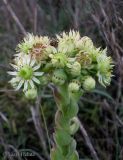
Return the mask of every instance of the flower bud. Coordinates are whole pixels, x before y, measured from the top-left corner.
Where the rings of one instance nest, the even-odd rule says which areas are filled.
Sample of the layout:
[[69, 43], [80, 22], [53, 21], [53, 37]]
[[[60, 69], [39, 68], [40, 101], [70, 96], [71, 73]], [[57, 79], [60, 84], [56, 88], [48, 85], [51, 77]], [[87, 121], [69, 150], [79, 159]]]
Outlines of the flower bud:
[[103, 74], [107, 73], [112, 67], [111, 63], [112, 63], [111, 57], [108, 57], [104, 54], [100, 54], [102, 55], [98, 56], [97, 60], [98, 64], [98, 71], [102, 73]]
[[70, 68], [70, 71], [73, 76], [79, 76], [81, 73], [81, 66], [79, 62], [74, 62], [74, 64], [72, 65], [68, 65], [68, 68]]
[[52, 82], [58, 85], [63, 85], [67, 79], [67, 77], [65, 73], [62, 69], [61, 69], [54, 71], [52, 79]]
[[95, 80], [91, 77], [87, 77], [84, 82], [83, 85], [84, 90], [89, 91], [90, 91], [94, 89], [96, 84]]
[[75, 55], [76, 45], [76, 43], [80, 40], [80, 36], [79, 32], [71, 31], [68, 33], [62, 32], [64, 33], [59, 36], [57, 34], [58, 44], [58, 51], [63, 53], [69, 56], [71, 56]]
[[93, 46], [93, 42], [92, 42], [91, 38], [90, 38], [86, 36], [85, 35], [82, 39], [84, 45], [91, 46]]
[[30, 99], [35, 99], [37, 96], [37, 89], [33, 88], [35, 89], [30, 89], [25, 92], [25, 94], [26, 98], [32, 100]]
[[83, 49], [83, 47], [87, 47], [92, 48], [93, 47], [93, 43], [91, 39], [89, 37], [85, 36], [83, 37], [77, 42], [77, 46], [79, 49]]
[[53, 66], [57, 68], [61, 68], [65, 67], [65, 66], [67, 63], [67, 56], [63, 53], [58, 53], [51, 56], [52, 59], [51, 59]]
[[70, 83], [68, 87], [68, 90], [73, 93], [75, 93], [79, 91], [80, 87], [80, 85], [78, 81], [74, 81]]
[[50, 79], [51, 78], [47, 75], [43, 76], [39, 78], [41, 86], [47, 85]]

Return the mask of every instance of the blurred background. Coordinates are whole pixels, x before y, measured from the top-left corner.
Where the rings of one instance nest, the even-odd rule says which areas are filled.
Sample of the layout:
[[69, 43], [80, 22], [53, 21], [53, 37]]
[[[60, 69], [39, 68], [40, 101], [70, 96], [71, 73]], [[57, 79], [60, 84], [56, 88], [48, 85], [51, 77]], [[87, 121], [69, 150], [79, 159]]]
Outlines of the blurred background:
[[[108, 47], [108, 54], [112, 57], [115, 64], [111, 85], [107, 89], [98, 87], [93, 93], [84, 95], [79, 102], [80, 111], [78, 116], [81, 123], [81, 127], [75, 138], [78, 143], [77, 148], [79, 152], [81, 160], [123, 160], [123, 83], [123, 7], [123, 0], [47, 0], [7, 0], [0, 0], [0, 160], [16, 160], [20, 160], [26, 158], [16, 153], [30, 153], [26, 157], [27, 160], [49, 160], [49, 148], [53, 143], [53, 139], [52, 135], [54, 131], [54, 117], [56, 109], [56, 105], [53, 99], [52, 92], [48, 87], [44, 88], [41, 97], [38, 97], [35, 105], [25, 99], [21, 92], [15, 92], [8, 83], [9, 77], [6, 72], [10, 69], [9, 65], [15, 52], [15, 48], [18, 43], [24, 36], [28, 32], [40, 35], [45, 35], [52, 36], [63, 31], [68, 31], [71, 29], [79, 30], [82, 36], [87, 36], [91, 37], [97, 47], [102, 46], [102, 48]], [[13, 156], [15, 152], [17, 156]], [[42, 105], [40, 107], [40, 101]]]

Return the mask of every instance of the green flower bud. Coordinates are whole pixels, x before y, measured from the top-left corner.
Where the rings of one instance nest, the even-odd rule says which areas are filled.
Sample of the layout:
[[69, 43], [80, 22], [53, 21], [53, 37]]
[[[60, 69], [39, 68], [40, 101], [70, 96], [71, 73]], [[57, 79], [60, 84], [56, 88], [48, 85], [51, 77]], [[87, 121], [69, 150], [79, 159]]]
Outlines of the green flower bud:
[[84, 90], [89, 91], [90, 91], [94, 89], [96, 84], [95, 80], [91, 77], [87, 77], [84, 82], [83, 85]]
[[98, 72], [97, 74], [99, 83], [105, 87], [109, 85], [110, 85], [111, 81], [111, 76], [112, 78], [111, 72], [108, 72], [104, 74], [106, 75], [101, 74]]
[[35, 99], [37, 96], [37, 89], [33, 88], [35, 89], [30, 89], [25, 92], [25, 95], [27, 99]]
[[97, 59], [98, 65], [98, 71], [103, 74], [105, 74], [111, 70], [113, 65], [111, 65], [112, 63], [111, 57], [107, 57], [105, 54], [101, 54]]
[[67, 77], [65, 73], [62, 69], [61, 69], [54, 71], [52, 79], [52, 82], [58, 85], [63, 85], [67, 79]]
[[50, 55], [53, 66], [57, 68], [61, 68], [65, 67], [65, 66], [67, 63], [67, 56], [63, 53], [56, 53], [58, 54]]
[[81, 73], [81, 66], [79, 62], [74, 62], [74, 64], [73, 65], [69, 64], [68, 63], [68, 68], [70, 68], [70, 73], [74, 76], [79, 76]]
[[68, 33], [63, 32], [63, 34], [59, 35], [57, 35], [58, 43], [58, 51], [63, 53], [69, 56], [70, 57], [74, 55], [75, 55], [76, 45], [76, 43], [80, 40], [80, 36], [79, 32], [71, 31]]
[[73, 81], [69, 84], [68, 89], [69, 91], [73, 93], [74, 93], [78, 92], [80, 88], [80, 85], [79, 81]]
[[97, 74], [99, 83], [106, 87], [106, 86], [110, 84], [111, 80], [112, 74], [113, 63], [111, 57], [109, 57], [106, 55], [107, 49], [105, 49], [101, 51], [100, 49], [101, 54], [97, 57]]
[[85, 36], [81, 38], [77, 43], [77, 48], [82, 49], [86, 47], [92, 48], [93, 47], [93, 43], [91, 39], [89, 37]]
[[40, 77], [39, 79], [41, 86], [47, 85], [50, 80], [50, 77], [47, 75]]
[[83, 44], [87, 46], [93, 46], [93, 42], [92, 42], [91, 38], [90, 38], [86, 36], [85, 35], [82, 39]]

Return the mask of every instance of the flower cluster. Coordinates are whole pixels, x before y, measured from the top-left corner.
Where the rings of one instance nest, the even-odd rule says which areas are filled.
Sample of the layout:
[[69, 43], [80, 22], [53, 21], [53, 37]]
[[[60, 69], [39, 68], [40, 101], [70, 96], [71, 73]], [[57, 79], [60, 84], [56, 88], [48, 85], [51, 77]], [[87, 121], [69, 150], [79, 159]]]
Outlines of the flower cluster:
[[49, 83], [47, 82], [52, 82], [58, 86], [65, 84], [68, 84], [68, 88], [70, 92], [74, 93], [80, 90], [86, 91], [90, 91], [95, 88], [96, 84], [98, 81], [101, 85], [106, 86], [110, 84], [112, 74], [112, 70], [113, 66], [111, 57], [107, 57], [107, 49], [96, 48], [92, 41], [89, 37], [81, 37], [79, 33], [80, 32], [72, 31], [68, 33], [63, 32], [61, 35], [57, 35], [55, 41], [55, 45], [50, 38], [46, 37], [39, 36], [35, 36], [29, 33], [20, 44], [19, 43], [16, 49], [17, 53], [14, 58], [14, 63], [10, 65], [14, 68], [14, 71], [7, 72], [14, 77], [10, 80], [11, 85], [18, 90], [22, 88], [26, 96], [30, 98], [31, 94], [34, 99], [35, 98], [37, 91], [40, 86]]

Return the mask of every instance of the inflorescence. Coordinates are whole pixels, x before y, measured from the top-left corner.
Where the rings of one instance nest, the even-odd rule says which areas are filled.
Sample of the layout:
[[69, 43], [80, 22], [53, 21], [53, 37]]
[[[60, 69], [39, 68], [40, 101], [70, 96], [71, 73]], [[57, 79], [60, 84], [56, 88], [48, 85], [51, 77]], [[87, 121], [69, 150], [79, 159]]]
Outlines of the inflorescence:
[[15, 54], [14, 59], [14, 63], [10, 65], [14, 68], [14, 71], [7, 72], [14, 77], [9, 81], [16, 90], [22, 89], [24, 92], [27, 98], [35, 98], [37, 95], [38, 88], [47, 84], [50, 82], [55, 84], [57, 87], [64, 84], [68, 84], [69, 91], [72, 93], [80, 91], [84, 92], [93, 90], [98, 82], [99, 83], [104, 86], [109, 85], [111, 80], [112, 75], [112, 71], [113, 65], [111, 57], [107, 56], [107, 49], [96, 48], [92, 41], [89, 37], [81, 37], [79, 33], [75, 31], [71, 31], [68, 33], [63, 32], [62, 34], [56, 36], [56, 39], [51, 39], [45, 36], [35, 36], [32, 34], [28, 34], [21, 43], [17, 46], [16, 50], [17, 54]]

